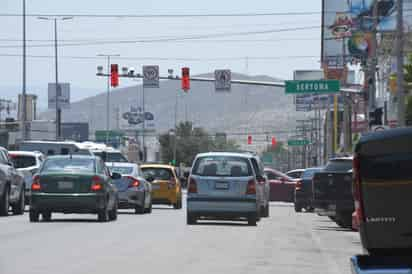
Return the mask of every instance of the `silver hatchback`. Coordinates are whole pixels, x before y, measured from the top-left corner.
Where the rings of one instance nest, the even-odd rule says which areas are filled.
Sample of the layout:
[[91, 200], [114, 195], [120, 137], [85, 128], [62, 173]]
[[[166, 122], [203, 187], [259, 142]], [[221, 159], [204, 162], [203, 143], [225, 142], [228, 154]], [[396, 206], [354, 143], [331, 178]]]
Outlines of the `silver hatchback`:
[[252, 163], [253, 155], [240, 153], [231, 153], [215, 152], [213, 153], [206, 153], [197, 155], [194, 161], [189, 179], [187, 199], [187, 224], [194, 224], [200, 219], [247, 220], [249, 225], [255, 225], [260, 217], [260, 201], [257, 189], [260, 176], [255, 173]]

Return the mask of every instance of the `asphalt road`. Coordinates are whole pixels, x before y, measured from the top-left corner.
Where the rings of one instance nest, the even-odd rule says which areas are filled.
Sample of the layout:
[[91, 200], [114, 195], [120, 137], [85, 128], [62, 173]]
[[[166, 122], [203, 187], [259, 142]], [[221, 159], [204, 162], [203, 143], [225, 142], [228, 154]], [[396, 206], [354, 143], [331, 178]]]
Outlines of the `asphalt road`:
[[259, 273], [306, 274], [333, 273], [350, 273], [349, 264], [350, 255], [362, 252], [358, 234], [339, 228], [327, 218], [307, 213], [295, 213], [291, 204], [273, 203], [271, 207], [271, 217], [260, 222], [257, 227], [249, 227], [243, 223], [209, 222], [193, 226], [185, 225], [185, 210], [176, 210], [166, 207], [156, 205], [151, 215], [135, 215], [130, 211], [121, 211], [118, 221], [109, 223], [97, 223], [94, 215], [72, 215], [54, 214], [51, 223], [29, 223], [27, 213], [23, 216], [0, 217], [0, 274], [64, 274], [163, 273], [195, 274], [206, 273], [223, 274]]

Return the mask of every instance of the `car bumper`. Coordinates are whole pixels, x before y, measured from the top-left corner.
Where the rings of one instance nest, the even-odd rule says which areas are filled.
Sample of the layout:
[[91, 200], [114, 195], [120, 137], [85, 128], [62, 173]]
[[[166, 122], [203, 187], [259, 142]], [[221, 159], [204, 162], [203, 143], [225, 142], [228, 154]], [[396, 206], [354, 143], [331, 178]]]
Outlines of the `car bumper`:
[[104, 193], [96, 193], [74, 194], [61, 194], [39, 193], [32, 193], [30, 201], [30, 209], [41, 211], [45, 210], [53, 212], [72, 213], [96, 213], [100, 210], [105, 208], [106, 204], [106, 198]]
[[212, 198], [193, 198], [187, 197], [187, 212], [198, 216], [211, 217], [246, 217], [253, 213], [257, 213], [257, 203], [256, 198], [244, 199]]
[[325, 200], [321, 201], [317, 200], [313, 200], [312, 203], [316, 213], [321, 216], [329, 216], [333, 217], [336, 216], [337, 212], [353, 212], [354, 210], [354, 202], [352, 201], [343, 201]]
[[122, 192], [118, 192], [119, 206], [119, 208], [123, 209], [134, 208], [136, 205], [142, 207], [144, 204], [145, 195], [144, 191], [139, 191], [127, 190], [129, 191]]
[[157, 190], [153, 190], [152, 193], [152, 203], [155, 204], [164, 204], [168, 205], [177, 203], [178, 197], [176, 190], [164, 191]]

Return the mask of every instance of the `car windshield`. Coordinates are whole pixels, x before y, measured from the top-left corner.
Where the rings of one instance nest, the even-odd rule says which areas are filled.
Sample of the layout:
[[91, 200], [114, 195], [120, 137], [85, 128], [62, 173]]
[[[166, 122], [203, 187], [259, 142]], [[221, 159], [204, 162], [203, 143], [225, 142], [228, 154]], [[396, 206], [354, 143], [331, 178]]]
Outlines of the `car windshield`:
[[36, 158], [35, 156], [25, 155], [19, 155], [9, 154], [9, 156], [15, 168], [27, 168], [31, 167], [36, 166]]
[[109, 170], [110, 168], [111, 172], [114, 172], [119, 173], [123, 175], [128, 175], [132, 174], [134, 169], [132, 168], [134, 167], [127, 167], [113, 166], [109, 166]]
[[41, 171], [42, 173], [55, 172], [74, 172], [79, 171], [77, 172], [95, 173], [95, 162], [93, 159], [85, 158], [48, 158], [44, 163]]
[[331, 172], [347, 172], [352, 169], [352, 160], [348, 160], [344, 159], [346, 160], [330, 160], [326, 166], [324, 170], [324, 171]]
[[320, 169], [307, 169], [303, 172], [302, 179], [308, 180], [306, 179], [312, 179], [315, 173], [320, 171], [322, 169], [318, 168]]
[[197, 159], [193, 168], [192, 174], [203, 176], [239, 177], [253, 176], [251, 166], [247, 158], [230, 156], [205, 156]]
[[154, 178], [154, 180], [169, 180], [173, 178], [173, 174], [171, 170], [166, 168], [152, 168], [146, 167], [148, 168], [142, 168], [143, 175], [146, 176], [144, 177], [150, 176]]

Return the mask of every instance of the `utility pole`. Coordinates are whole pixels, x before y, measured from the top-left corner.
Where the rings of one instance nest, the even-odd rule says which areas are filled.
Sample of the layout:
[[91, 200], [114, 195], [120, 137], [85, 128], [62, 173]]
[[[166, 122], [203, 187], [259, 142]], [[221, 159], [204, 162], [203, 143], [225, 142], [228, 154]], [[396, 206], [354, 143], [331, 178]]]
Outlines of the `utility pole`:
[[405, 127], [405, 105], [404, 82], [404, 73], [403, 68], [404, 70], [403, 50], [404, 46], [403, 31], [403, 0], [397, 0], [397, 10], [398, 8], [397, 16], [397, 44], [396, 48], [397, 64], [397, 84], [398, 114], [398, 127]]
[[23, 0], [23, 54], [22, 75], [22, 115], [21, 119], [22, 133], [22, 140], [26, 140], [28, 136], [27, 131], [27, 112], [26, 91], [26, 0]]
[[[59, 84], [58, 71], [58, 47], [57, 40], [58, 42], [57, 33], [57, 20], [65, 21], [66, 20], [70, 20], [74, 18], [72, 17], [64, 17], [60, 18], [56, 17], [38, 17], [38, 19], [43, 20], [53, 21], [54, 23], [54, 42], [55, 64], [55, 100], [56, 122], [56, 140], [59, 140], [61, 137], [61, 109], [59, 103], [59, 99], [61, 95], [61, 88]], [[25, 97], [23, 101], [25, 102]]]
[[109, 76], [108, 78], [107, 76], [107, 87], [106, 106], [106, 144], [110, 143], [109, 142], [110, 121], [110, 84], [111, 78], [110, 80], [111, 70], [111, 57], [118, 57], [121, 55], [117, 54], [99, 54], [96, 56], [101, 57], [106, 57], [107, 59], [107, 69]]
[[376, 78], [377, 56], [377, 42], [378, 20], [378, 0], [374, 0], [373, 7], [373, 16], [372, 14], [373, 20], [372, 38], [371, 49], [371, 59], [368, 65], [369, 66], [368, 71], [370, 76], [367, 78], [368, 84], [368, 89], [369, 93], [368, 100], [368, 120], [370, 119], [369, 112], [376, 110]]

